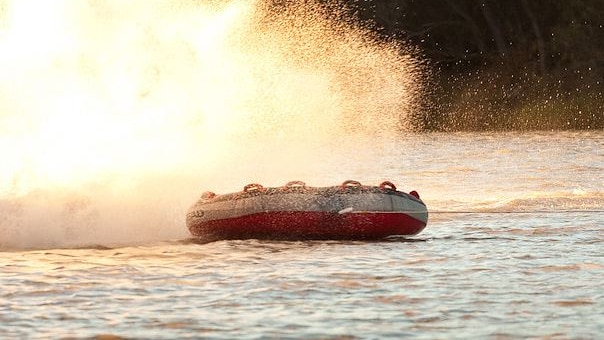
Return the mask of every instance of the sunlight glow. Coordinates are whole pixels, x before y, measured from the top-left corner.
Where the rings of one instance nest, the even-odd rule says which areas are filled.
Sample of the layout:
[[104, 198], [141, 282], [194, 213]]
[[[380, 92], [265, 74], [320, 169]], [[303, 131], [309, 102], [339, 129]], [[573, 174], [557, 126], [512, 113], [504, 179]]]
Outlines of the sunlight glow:
[[[340, 157], [356, 157], [352, 147], [339, 147], [349, 141], [356, 142], [375, 134], [398, 133], [407, 126], [408, 117], [419, 100], [422, 84], [419, 64], [398, 46], [371, 38], [365, 29], [327, 15], [317, 2], [310, 1], [279, 8], [264, 0], [156, 1], [0, 0], [0, 97], [0, 211], [3, 199], [22, 210], [51, 203], [62, 217], [60, 202], [87, 201], [85, 222], [76, 219], [69, 223], [100, 224], [107, 214], [95, 213], [93, 209], [124, 209], [129, 206], [162, 220], [146, 207], [169, 200], [181, 219], [181, 200], [189, 201], [203, 183], [212, 182], [216, 191], [256, 179], [283, 182], [313, 168], [319, 149], [337, 146]], [[27, 216], [20, 216], [15, 225], [36, 225], [38, 218], [26, 223]], [[139, 223], [148, 227], [149, 219]]]

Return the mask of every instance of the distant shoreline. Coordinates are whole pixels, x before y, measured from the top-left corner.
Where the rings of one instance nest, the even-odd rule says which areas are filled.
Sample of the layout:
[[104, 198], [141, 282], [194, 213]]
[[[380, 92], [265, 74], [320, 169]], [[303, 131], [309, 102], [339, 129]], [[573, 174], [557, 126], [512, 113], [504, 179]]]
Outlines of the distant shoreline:
[[433, 79], [435, 85], [426, 96], [426, 110], [419, 115], [417, 125], [420, 130], [437, 131], [472, 131], [541, 130], [591, 130], [604, 129], [604, 97], [600, 86], [595, 79], [580, 80], [562, 75], [545, 77], [519, 73], [502, 74], [486, 70], [477, 70], [470, 76], [462, 77], [451, 75]]
[[604, 128], [604, 50], [599, 45], [604, 39], [604, 3], [598, 0], [579, 0], [571, 2], [553, 2], [545, 0], [476, 1], [472, 0], [437, 1], [389, 0], [380, 1], [372, 0], [362, 2], [347, 0], [347, 4], [363, 25], [373, 30], [377, 36], [389, 40], [394, 39], [417, 48], [419, 57], [429, 65], [432, 75], [428, 82], [424, 109], [413, 116], [418, 130], [440, 131], [523, 130], [575, 130]]

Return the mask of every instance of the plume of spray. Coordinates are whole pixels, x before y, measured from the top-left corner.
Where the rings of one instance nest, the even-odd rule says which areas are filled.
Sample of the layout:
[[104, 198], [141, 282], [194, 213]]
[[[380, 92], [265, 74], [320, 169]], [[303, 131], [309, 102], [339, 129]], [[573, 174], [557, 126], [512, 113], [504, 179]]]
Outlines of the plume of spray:
[[[96, 1], [56, 0], [41, 2], [29, 0], [10, 1], [0, 0], [0, 239], [0, 249], [62, 247], [123, 244], [185, 238], [184, 214], [203, 190], [233, 191], [254, 180], [276, 186], [292, 179], [332, 180], [324, 174], [324, 162], [358, 158], [358, 147], [374, 140], [386, 140], [414, 126], [408, 117], [421, 103], [422, 67], [401, 44], [381, 41], [360, 25], [347, 18], [345, 9], [309, 1], [278, 4], [258, 0], [224, 1]], [[351, 174], [344, 169], [336, 178], [340, 181]]]

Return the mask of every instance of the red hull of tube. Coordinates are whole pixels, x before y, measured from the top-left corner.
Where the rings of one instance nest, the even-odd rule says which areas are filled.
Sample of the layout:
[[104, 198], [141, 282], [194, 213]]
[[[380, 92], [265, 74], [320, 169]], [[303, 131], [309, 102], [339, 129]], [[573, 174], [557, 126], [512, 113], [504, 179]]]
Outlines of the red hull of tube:
[[209, 241], [223, 239], [321, 240], [378, 240], [389, 236], [400, 235], [410, 236], [418, 234], [425, 228], [426, 223], [402, 213], [392, 212], [354, 212], [341, 214], [334, 212], [283, 211], [285, 212], [266, 212], [225, 219], [207, 221], [189, 225], [189, 229], [192, 235], [201, 239]]

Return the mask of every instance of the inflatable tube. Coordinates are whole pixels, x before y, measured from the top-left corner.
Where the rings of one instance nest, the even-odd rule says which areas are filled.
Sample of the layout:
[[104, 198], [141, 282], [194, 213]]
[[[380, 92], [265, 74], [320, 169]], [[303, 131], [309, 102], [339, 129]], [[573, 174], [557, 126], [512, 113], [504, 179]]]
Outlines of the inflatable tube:
[[266, 188], [259, 184], [254, 183], [246, 185], [241, 192], [218, 195], [207, 191], [188, 211], [186, 222], [188, 229], [193, 236], [204, 241], [212, 241], [224, 239], [323, 240], [376, 240], [391, 236], [405, 236], [416, 235], [426, 227], [428, 214], [426, 206], [415, 190], [408, 194], [397, 190], [392, 182], [384, 182], [378, 186], [365, 186], [357, 181], [346, 181], [339, 186], [325, 187], [310, 187], [300, 181], [292, 181], [281, 187]]

